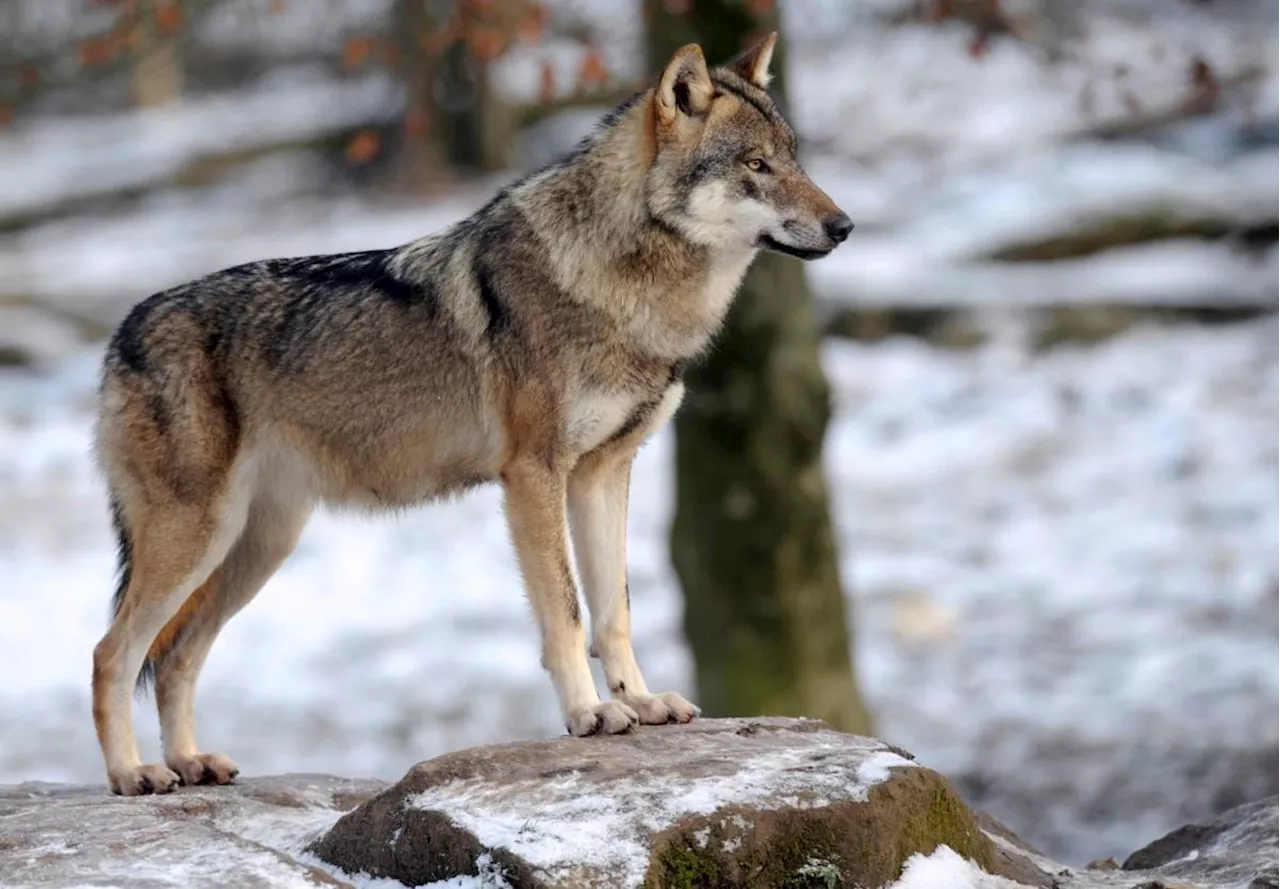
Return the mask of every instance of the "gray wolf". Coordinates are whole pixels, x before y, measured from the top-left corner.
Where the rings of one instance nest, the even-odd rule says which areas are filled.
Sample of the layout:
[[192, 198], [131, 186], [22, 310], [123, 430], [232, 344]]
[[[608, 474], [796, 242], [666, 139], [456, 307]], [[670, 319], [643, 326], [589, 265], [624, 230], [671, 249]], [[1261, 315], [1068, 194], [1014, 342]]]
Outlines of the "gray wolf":
[[[766, 91], [774, 34], [727, 66], [709, 69], [698, 45], [676, 51], [655, 85], [623, 103], [570, 156], [509, 186], [475, 214], [446, 230], [394, 249], [250, 263], [154, 295], [137, 305], [114, 333], [105, 357], [95, 444], [110, 496], [121, 567], [112, 623], [93, 655], [93, 713], [111, 790], [122, 795], [164, 793], [184, 784], [231, 782], [238, 768], [222, 754], [201, 752], [193, 730], [195, 681], [219, 629], [250, 601], [288, 555], [317, 504], [397, 509], [437, 500], [487, 482], [501, 483], [510, 534], [567, 730], [576, 737], [695, 718], [699, 709], [676, 693], [650, 693], [632, 651], [625, 560], [625, 532], [630, 466], [638, 446], [669, 418], [683, 397], [682, 368], [710, 344], [753, 257], [763, 248], [806, 259], [824, 256], [846, 238], [853, 225], [797, 163], [795, 137]], [[163, 740], [164, 764], [142, 764], [132, 728], [131, 691], [153, 678]], [[601, 659], [611, 698], [601, 702], [589, 668], [576, 580], [581, 582], [592, 621], [591, 654]]]

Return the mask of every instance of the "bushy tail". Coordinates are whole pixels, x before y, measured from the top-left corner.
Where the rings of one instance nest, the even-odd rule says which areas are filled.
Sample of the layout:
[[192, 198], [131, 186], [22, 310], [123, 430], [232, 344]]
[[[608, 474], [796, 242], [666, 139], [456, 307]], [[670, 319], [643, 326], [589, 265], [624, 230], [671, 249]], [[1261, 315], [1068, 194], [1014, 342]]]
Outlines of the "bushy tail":
[[[143, 695], [155, 686], [157, 666], [182, 647], [186, 631], [201, 612], [207, 612], [217, 594], [216, 571], [183, 604], [152, 642], [136, 680], [136, 692]], [[133, 547], [131, 535], [118, 500], [113, 496], [111, 500], [112, 522], [117, 541], [118, 567], [118, 580], [112, 603], [112, 617], [117, 616], [123, 606], [125, 596], [132, 577], [133, 563]]]
[[113, 494], [110, 500], [111, 517], [117, 545], [117, 584], [112, 601], [112, 617], [117, 616], [123, 603], [124, 597], [132, 576], [132, 542], [130, 533], [125, 523], [120, 503]]
[[[110, 499], [111, 518], [117, 546], [117, 583], [113, 597], [111, 613], [113, 620], [119, 613], [132, 577], [133, 546], [130, 531], [126, 523], [120, 503], [117, 497], [113, 494]], [[155, 662], [149, 655], [137, 678], [136, 688], [140, 692], [145, 692], [154, 684], [155, 672]]]

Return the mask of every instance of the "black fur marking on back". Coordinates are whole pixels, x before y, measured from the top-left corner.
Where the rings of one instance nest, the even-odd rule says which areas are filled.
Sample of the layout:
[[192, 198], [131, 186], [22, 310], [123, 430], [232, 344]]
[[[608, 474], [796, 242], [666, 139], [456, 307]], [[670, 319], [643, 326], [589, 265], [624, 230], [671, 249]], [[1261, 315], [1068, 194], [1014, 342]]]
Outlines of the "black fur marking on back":
[[477, 256], [474, 267], [480, 298], [487, 315], [487, 335], [493, 338], [508, 330], [512, 323], [511, 314], [502, 296], [495, 286], [489, 271]]
[[300, 370], [306, 366], [314, 344], [325, 335], [350, 322], [351, 313], [386, 311], [422, 313], [435, 319], [440, 309], [437, 293], [429, 280], [406, 278], [393, 267], [394, 250], [376, 250], [352, 253], [270, 260], [231, 270], [225, 274], [251, 277], [284, 288], [288, 296], [270, 330], [266, 332], [264, 352], [269, 367], [283, 372]]
[[388, 266], [393, 252], [386, 249], [294, 260], [272, 260], [273, 271], [280, 276], [290, 278], [307, 285], [329, 288], [361, 289], [384, 296], [391, 301], [405, 306], [423, 304], [434, 310], [434, 294], [428, 289], [402, 279]]
[[131, 310], [115, 331], [110, 344], [110, 349], [128, 369], [136, 373], [146, 373], [149, 367], [149, 361], [145, 344], [145, 336], [149, 327], [148, 323], [153, 313], [167, 298], [168, 293], [157, 293], [145, 299]]

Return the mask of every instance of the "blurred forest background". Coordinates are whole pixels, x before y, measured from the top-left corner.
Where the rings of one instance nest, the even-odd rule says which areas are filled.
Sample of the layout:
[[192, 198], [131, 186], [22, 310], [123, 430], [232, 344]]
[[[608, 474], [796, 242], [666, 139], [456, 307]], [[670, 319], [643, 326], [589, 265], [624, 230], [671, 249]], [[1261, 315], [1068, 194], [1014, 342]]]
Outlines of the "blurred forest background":
[[[634, 474], [629, 556], [637, 651], [652, 686], [685, 690], [711, 714], [800, 713], [885, 737], [951, 777], [965, 796], [1053, 855], [1079, 862], [1131, 850], [1176, 825], [1277, 790], [1280, 369], [1277, 354], [1277, 8], [1258, 0], [0, 0], [0, 781], [102, 779], [88, 708], [89, 653], [104, 629], [113, 563], [104, 495], [87, 453], [102, 341], [131, 304], [162, 288], [250, 259], [388, 247], [439, 229], [477, 208], [503, 183], [564, 153], [683, 42], [697, 39], [719, 63], [773, 26], [785, 35], [775, 68], [809, 173], [858, 224], [848, 244], [818, 264], [763, 257], [749, 279], [723, 339], [697, 372], [679, 421], [642, 451]], [[561, 729], [493, 490], [393, 519], [317, 516], [288, 564], [218, 641], [201, 685], [201, 737], [252, 773], [311, 771], [398, 778], [411, 763], [463, 745], [555, 734]], [[138, 707], [144, 754], [156, 748], [152, 708]]]

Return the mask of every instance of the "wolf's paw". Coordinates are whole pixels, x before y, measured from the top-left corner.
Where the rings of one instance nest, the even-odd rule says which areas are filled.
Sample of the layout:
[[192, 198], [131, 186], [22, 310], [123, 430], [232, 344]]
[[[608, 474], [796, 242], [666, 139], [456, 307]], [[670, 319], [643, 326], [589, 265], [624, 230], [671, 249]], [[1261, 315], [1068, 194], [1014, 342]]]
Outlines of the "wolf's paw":
[[193, 756], [173, 759], [168, 764], [178, 775], [183, 785], [223, 785], [232, 783], [240, 771], [235, 763], [223, 754], [217, 753], [201, 753]]
[[667, 692], [654, 695], [626, 696], [625, 701], [638, 713], [641, 724], [654, 725], [673, 723], [689, 723], [701, 713], [700, 708], [690, 702], [675, 692]]
[[179, 775], [163, 764], [146, 764], [109, 773], [109, 784], [113, 793], [125, 796], [134, 796], [152, 794], [168, 794], [179, 786], [181, 780]]
[[570, 714], [566, 726], [569, 733], [578, 737], [596, 734], [616, 734], [626, 732], [639, 723], [639, 716], [629, 705], [617, 700], [611, 700], [596, 705], [590, 708], [583, 708]]

